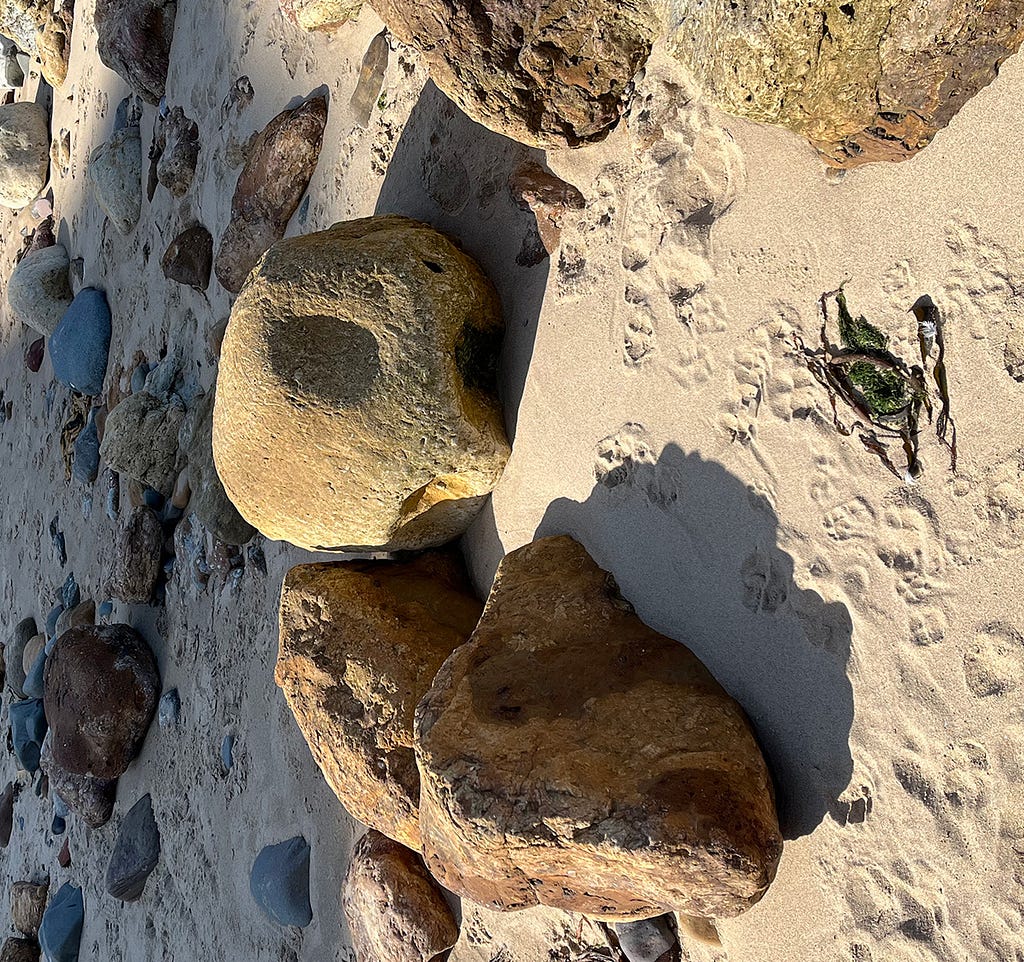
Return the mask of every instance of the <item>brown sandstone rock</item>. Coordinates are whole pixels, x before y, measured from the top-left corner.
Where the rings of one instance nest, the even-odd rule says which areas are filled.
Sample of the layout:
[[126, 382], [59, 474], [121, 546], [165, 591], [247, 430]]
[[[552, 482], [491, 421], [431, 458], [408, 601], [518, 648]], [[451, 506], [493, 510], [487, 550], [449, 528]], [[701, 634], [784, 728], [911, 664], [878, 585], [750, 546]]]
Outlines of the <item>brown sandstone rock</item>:
[[232, 198], [231, 219], [221, 241], [215, 264], [216, 276], [229, 292], [238, 293], [250, 272], [265, 252], [284, 236], [288, 222], [298, 207], [316, 168], [327, 118], [327, 101], [322, 95], [277, 115], [254, 141]]
[[151, 600], [161, 569], [161, 559], [164, 537], [161, 524], [154, 511], [144, 505], [133, 509], [123, 524], [112, 564], [107, 586], [110, 595], [124, 602], [143, 604]]
[[545, 538], [509, 554], [500, 566], [481, 620], [470, 641], [448, 659], [416, 711], [416, 750], [421, 779], [421, 826], [426, 864], [435, 877], [450, 890], [491, 908], [513, 911], [539, 903], [612, 921], [651, 917], [673, 910], [706, 917], [732, 917], [759, 900], [774, 877], [782, 848], [770, 777], [745, 714], [687, 648], [642, 624], [610, 578], [571, 537]]
[[290, 21], [307, 30], [330, 30], [336, 28], [357, 17], [362, 5], [362, 0], [281, 0], [281, 8]]
[[156, 105], [164, 94], [177, 7], [176, 0], [96, 0], [94, 20], [97, 34], [97, 51], [102, 62], [117, 73], [147, 102]]
[[201, 291], [208, 287], [210, 277], [213, 254], [213, 240], [209, 231], [201, 223], [188, 227], [170, 242], [161, 260], [161, 266], [165, 276], [169, 279]]
[[28, 881], [14, 882], [11, 889], [11, 914], [15, 929], [25, 935], [36, 937], [46, 905], [49, 886], [47, 882], [39, 883]]
[[509, 188], [514, 200], [522, 209], [531, 211], [536, 215], [538, 232], [544, 247], [550, 256], [558, 248], [564, 216], [568, 210], [582, 210], [585, 206], [585, 199], [579, 190], [548, 171], [535, 162], [529, 161], [521, 165], [509, 178]]
[[602, 139], [618, 121], [624, 90], [644, 63], [661, 28], [656, 3], [644, 0], [489, 0], [378, 0], [372, 5], [394, 34], [421, 51], [435, 84], [477, 122], [524, 143], [553, 148], [578, 145]]
[[343, 888], [342, 905], [351, 934], [356, 962], [431, 962], [457, 942], [459, 933], [455, 920], [441, 890], [430, 877], [417, 853], [371, 829], [355, 846]]
[[146, 643], [128, 624], [75, 627], [58, 638], [46, 662], [44, 703], [52, 745], [52, 758], [61, 768], [73, 775], [90, 775], [99, 779], [115, 779], [124, 772], [139, 750], [156, 707], [160, 682], [154, 655]]
[[1017, 50], [1024, 39], [1024, 0], [967, 0], [957, 3], [923, 3], [918, 0], [859, 0], [855, 3], [821, 0], [756, 0], [740, 4], [724, 0], [679, 0], [670, 18], [670, 47], [693, 73], [708, 98], [723, 110], [751, 120], [785, 126], [805, 136], [832, 166], [853, 167], [867, 162], [904, 160], [926, 146], [973, 95], [993, 80], [1002, 61]]
[[419, 782], [413, 748], [413, 716], [417, 704], [447, 656], [470, 636], [482, 609], [467, 580], [461, 558], [453, 551], [434, 551], [404, 562], [362, 561], [304, 565], [292, 568], [285, 580], [281, 598], [280, 649], [275, 676], [328, 783], [351, 814], [368, 825], [413, 848], [419, 849]]
[[51, 13], [37, 35], [37, 45], [43, 74], [46, 80], [55, 88], [61, 88], [66, 80], [71, 47], [74, 6], [73, 0], [63, 0]]
[[407, 218], [388, 215], [342, 223], [326, 231], [284, 240], [269, 251], [235, 303], [222, 348], [214, 413], [213, 446], [217, 470], [229, 496], [244, 518], [267, 536], [315, 550], [341, 550], [355, 546], [415, 550], [440, 545], [460, 535], [478, 513], [507, 460], [508, 447], [494, 389], [494, 367], [502, 329], [496, 293], [475, 263], [435, 229]]

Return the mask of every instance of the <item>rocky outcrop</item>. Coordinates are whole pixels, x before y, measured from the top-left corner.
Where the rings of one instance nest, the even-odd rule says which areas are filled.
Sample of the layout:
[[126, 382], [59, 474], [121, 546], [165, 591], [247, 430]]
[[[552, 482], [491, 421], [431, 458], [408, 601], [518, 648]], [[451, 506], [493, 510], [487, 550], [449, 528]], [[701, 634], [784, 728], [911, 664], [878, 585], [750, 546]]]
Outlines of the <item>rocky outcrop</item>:
[[216, 276], [229, 292], [238, 293], [250, 272], [264, 253], [284, 236], [287, 226], [310, 182], [318, 160], [327, 116], [327, 100], [321, 96], [278, 114], [254, 140], [232, 198], [231, 219], [221, 241], [215, 264]]
[[49, 164], [50, 133], [47, 108], [32, 102], [22, 101], [16, 103], [0, 105], [0, 205], [17, 210], [31, 203], [46, 186]]
[[340, 550], [356, 546], [412, 550], [440, 545], [460, 535], [476, 515], [500, 475], [509, 451], [494, 389], [496, 357], [503, 331], [496, 294], [476, 264], [436, 230], [410, 219], [389, 215], [339, 224], [328, 230], [282, 241], [269, 251], [234, 305], [222, 349], [214, 414], [213, 446], [218, 472], [229, 496], [244, 517], [265, 535], [315, 550]]
[[625, 89], [646, 60], [662, 26], [657, 12], [661, 4], [645, 0], [536, 0], [482, 4], [474, 0], [378, 0], [372, 5], [395, 35], [420, 50], [435, 84], [473, 119], [494, 131], [531, 145], [548, 148], [574, 146], [602, 139], [618, 121]]
[[168, 497], [172, 494], [179, 468], [178, 455], [178, 435], [185, 416], [185, 408], [175, 399], [165, 401], [145, 391], [139, 391], [122, 400], [108, 415], [100, 451], [102, 459], [114, 469]]
[[153, 653], [144, 640], [126, 624], [75, 627], [58, 638], [47, 661], [45, 680], [45, 709], [50, 728], [54, 761], [67, 772], [102, 779], [114, 779], [121, 775], [138, 753], [155, 710], [160, 691], [160, 682]]
[[291, 22], [307, 30], [329, 30], [334, 29], [357, 17], [362, 5], [362, 0], [281, 0], [281, 10]]
[[111, 596], [127, 603], [144, 604], [151, 600], [160, 574], [164, 536], [160, 521], [152, 509], [142, 506], [133, 509], [125, 521], [120, 532], [107, 586], [108, 592]]
[[288, 573], [282, 591], [280, 617], [280, 650], [275, 674], [318, 765], [343, 805], [355, 818], [412, 848], [419, 849], [419, 783], [413, 747], [413, 718], [416, 705], [446, 658], [470, 636], [482, 609], [469, 584], [460, 555], [453, 551], [434, 551], [408, 561], [358, 561], [297, 566]]
[[430, 962], [455, 945], [460, 931], [441, 890], [431, 878], [418, 854], [371, 829], [355, 846], [343, 886], [342, 905], [351, 935], [356, 962]]
[[11, 273], [7, 287], [7, 298], [13, 314], [19, 321], [46, 336], [50, 336], [72, 302], [73, 296], [69, 279], [70, 260], [63, 245], [57, 244], [27, 253]]
[[448, 659], [416, 711], [416, 750], [421, 779], [421, 825], [425, 860], [432, 874], [448, 889], [490, 908], [513, 910], [540, 904], [614, 921], [653, 917], [670, 910], [715, 918], [736, 915], [760, 899], [774, 877], [782, 846], [769, 773], [745, 714], [687, 648], [642, 624], [609, 577], [571, 537], [546, 538], [511, 553], [502, 561], [480, 622], [470, 641]]
[[94, 21], [97, 33], [97, 50], [102, 62], [117, 73], [146, 101], [155, 105], [164, 94], [176, 12], [176, 0], [96, 0]]
[[95, 149], [89, 158], [88, 175], [97, 203], [113, 224], [120, 234], [127, 236], [134, 230], [140, 218], [142, 193], [141, 180], [141, 166], [142, 160], [140, 131], [137, 126], [131, 126], [115, 131], [109, 140]]
[[865, 0], [841, 5], [833, 0], [754, 0], [739, 5], [729, 0], [680, 0], [672, 5], [669, 40], [672, 50], [696, 78], [708, 99], [725, 111], [754, 121], [782, 125], [805, 136], [831, 165], [847, 168], [874, 161], [906, 160], [927, 145], [972, 96], [994, 79], [1001, 63], [1018, 49], [1024, 37], [1024, 4], [1019, 0], [970, 0], [955, 4], [925, 4], [912, 0]]

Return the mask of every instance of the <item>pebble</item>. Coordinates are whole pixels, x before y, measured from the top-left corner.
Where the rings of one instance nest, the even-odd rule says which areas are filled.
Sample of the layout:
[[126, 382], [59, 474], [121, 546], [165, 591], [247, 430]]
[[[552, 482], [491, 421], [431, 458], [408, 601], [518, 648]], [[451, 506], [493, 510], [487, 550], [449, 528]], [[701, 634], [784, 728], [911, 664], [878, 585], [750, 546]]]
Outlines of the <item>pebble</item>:
[[105, 505], [106, 514], [109, 520], [114, 521], [118, 519], [120, 503], [120, 486], [119, 475], [112, 470], [108, 470], [107, 475], [107, 491]]
[[74, 444], [73, 475], [78, 481], [87, 484], [94, 483], [98, 474], [100, 457], [99, 446], [99, 439], [95, 416], [96, 408], [90, 410], [86, 425], [80, 433]]
[[4, 673], [7, 687], [19, 698], [24, 696], [23, 687], [26, 673], [24, 667], [26, 650], [37, 633], [36, 624], [34, 618], [28, 617], [20, 621], [15, 628], [10, 638], [4, 647]]
[[22, 655], [22, 666], [26, 676], [31, 672], [40, 653], [43, 652], [46, 646], [46, 636], [40, 633], [33, 636], [25, 646]]
[[105, 295], [94, 288], [84, 288], [76, 296], [51, 336], [49, 346], [54, 373], [58, 381], [87, 396], [96, 396], [101, 394], [108, 360], [111, 332], [111, 314]]
[[107, 600], [102, 602], [97, 610], [98, 617], [107, 618], [111, 616], [113, 612], [113, 600]]
[[130, 383], [131, 393], [136, 393], [140, 392], [144, 389], [147, 376], [150, 370], [150, 365], [145, 361], [141, 361], [135, 368], [132, 373]]
[[670, 916], [664, 915], [659, 917], [624, 923], [615, 923], [614, 927], [621, 951], [629, 962], [656, 962], [677, 945], [677, 938], [670, 924]]
[[51, 537], [51, 541], [59, 567], [64, 567], [67, 561], [66, 546], [65, 538], [63, 532], [58, 529], [59, 521], [59, 515], [52, 519], [49, 526], [49, 530]]
[[44, 695], [43, 682], [47, 653], [45, 646], [37, 655], [22, 687], [25, 695], [32, 699], [42, 699]]
[[176, 480], [171, 500], [171, 504], [176, 508], [184, 510], [188, 505], [191, 492], [190, 490], [188, 468], [184, 468], [179, 474]]
[[[12, 921], [16, 930], [29, 937], [35, 937], [38, 932], [46, 906], [49, 886], [48, 882], [37, 883], [29, 881], [13, 882], [11, 889], [11, 907]], [[38, 960], [38, 952], [35, 959]]]
[[57, 624], [61, 614], [65, 610], [65, 606], [61, 603], [57, 603], [47, 616], [46, 625], [46, 637], [53, 637], [56, 633]]
[[71, 859], [69, 843], [69, 839], [66, 837], [62, 847], [58, 855], [58, 864], [63, 868], [68, 868], [71, 864]]
[[312, 920], [312, 911], [309, 898], [309, 876], [310, 848], [304, 837], [298, 836], [283, 842], [264, 847], [255, 860], [250, 877], [250, 891], [257, 904], [270, 919], [283, 926], [306, 927]]
[[34, 373], [39, 371], [44, 357], [45, 349], [45, 338], [41, 337], [32, 342], [27, 351], [25, 357], [25, 364], [28, 370]]
[[232, 733], [226, 733], [222, 739], [221, 752], [221, 759], [223, 771], [226, 774], [232, 768], [233, 762], [234, 736]]
[[9, 713], [13, 746], [15, 755], [21, 768], [31, 774], [39, 770], [39, 759], [47, 729], [47, 723], [42, 700], [37, 698], [26, 700], [10, 704]]
[[106, 888], [109, 894], [123, 901], [134, 901], [141, 897], [148, 877], [156, 866], [160, 856], [160, 833], [153, 814], [151, 796], [147, 793], [135, 804], [124, 818], [110, 858], [106, 875]]
[[44, 914], [39, 932], [39, 942], [48, 962], [77, 962], [84, 919], [84, 906], [81, 888], [65, 883], [51, 901]]
[[70, 628], [85, 625], [95, 624], [96, 609], [95, 602], [90, 598], [71, 609], [65, 609], [58, 618], [56, 629], [53, 635], [58, 637]]
[[51, 827], [51, 834], [55, 836], [59, 836], [64, 834], [66, 830], [66, 819], [63, 817], [55, 815], [52, 820]]
[[9, 845], [13, 830], [13, 807], [15, 798], [17, 794], [17, 786], [12, 782], [8, 784], [0, 795], [0, 847], [5, 848]]
[[247, 553], [249, 562], [263, 575], [267, 576], [267, 565], [263, 547], [262, 538], [258, 538], [248, 546]]
[[[72, 572], [68, 576], [61, 589], [61, 601], [65, 609], [71, 609], [78, 605], [81, 599], [80, 594], [80, 589]], [[48, 631], [49, 635], [53, 633]]]
[[161, 729], [175, 729], [179, 726], [181, 706], [179, 691], [175, 688], [164, 693], [160, 700], [158, 710], [158, 721]]
[[150, 487], [143, 488], [142, 497], [143, 503], [155, 511], [159, 511], [164, 507], [165, 499], [161, 493]]

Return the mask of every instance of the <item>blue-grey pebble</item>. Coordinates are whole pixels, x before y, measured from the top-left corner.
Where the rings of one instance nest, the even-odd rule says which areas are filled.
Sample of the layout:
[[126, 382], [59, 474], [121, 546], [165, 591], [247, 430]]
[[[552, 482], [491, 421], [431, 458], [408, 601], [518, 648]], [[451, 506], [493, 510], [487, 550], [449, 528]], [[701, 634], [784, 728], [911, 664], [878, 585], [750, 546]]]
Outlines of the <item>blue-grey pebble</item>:
[[53, 637], [56, 631], [57, 622], [61, 614], [65, 609], [63, 604], [57, 603], [47, 616], [46, 625], [46, 634], [48, 638]]
[[284, 926], [306, 927], [312, 920], [312, 911], [309, 896], [310, 847], [303, 837], [298, 836], [280, 843], [264, 847], [255, 860], [250, 877], [250, 891], [257, 904], [270, 919]]
[[95, 409], [91, 409], [86, 426], [80, 433], [74, 444], [73, 473], [74, 478], [84, 484], [91, 484], [95, 482], [98, 474], [100, 458], [98, 433], [95, 421]]
[[40, 945], [48, 962], [77, 962], [84, 920], [84, 905], [81, 888], [65, 883], [51, 900], [44, 913], [38, 935]]
[[42, 745], [48, 728], [42, 700], [37, 698], [12, 703], [9, 710], [14, 751], [20, 765], [26, 771], [32, 773], [38, 770]]
[[70, 573], [61, 588], [61, 602], [65, 610], [71, 609], [78, 605], [81, 599], [80, 590], [73, 573]]
[[66, 830], [66, 821], [65, 817], [54, 815], [51, 825], [51, 834], [57, 836], [63, 835]]
[[102, 391], [108, 361], [111, 333], [111, 314], [105, 295], [95, 288], [84, 288], [73, 300], [50, 338], [49, 350], [55, 376], [59, 381], [86, 396], [98, 396]]
[[46, 661], [48, 653], [46, 645], [39, 653], [22, 686], [25, 695], [31, 699], [40, 699], [44, 698], [43, 681]]
[[141, 361], [135, 368], [132, 373], [130, 384], [132, 393], [139, 393], [144, 389], [146, 378], [149, 372], [149, 366], [147, 362]]
[[134, 901], [141, 897], [148, 877], [158, 863], [160, 852], [160, 833], [153, 814], [151, 796], [146, 793], [131, 809], [123, 820], [108, 866], [106, 877], [106, 888], [111, 895], [123, 901]]
[[98, 617], [110, 617], [113, 612], [113, 600], [106, 600], [100, 604], [97, 610]]
[[221, 759], [223, 768], [225, 772], [230, 771], [233, 764], [234, 735], [230, 733], [226, 733], [222, 739], [221, 752]]

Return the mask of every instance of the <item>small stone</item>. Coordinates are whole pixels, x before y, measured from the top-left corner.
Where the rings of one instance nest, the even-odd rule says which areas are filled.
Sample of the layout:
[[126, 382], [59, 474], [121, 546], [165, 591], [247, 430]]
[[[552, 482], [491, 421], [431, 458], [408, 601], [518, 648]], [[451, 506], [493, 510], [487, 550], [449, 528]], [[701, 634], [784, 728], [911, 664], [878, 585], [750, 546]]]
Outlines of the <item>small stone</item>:
[[281, 9], [291, 22], [309, 31], [319, 30], [324, 31], [334, 29], [357, 17], [362, 6], [362, 0], [281, 0]]
[[40, 337], [31, 343], [25, 357], [25, 364], [29, 371], [34, 373], [38, 372], [42, 364], [45, 352], [45, 337]]
[[97, 51], [102, 62], [117, 73], [148, 103], [156, 105], [164, 95], [177, 7], [175, 0], [96, 0], [94, 19], [97, 34]]
[[38, 883], [27, 881], [18, 881], [13, 884], [11, 890], [11, 914], [15, 929], [25, 935], [34, 937], [38, 933], [46, 905], [49, 887], [48, 882]]
[[8, 937], [0, 948], [0, 962], [39, 962], [39, 947], [35, 940], [12, 937]]
[[14, 801], [17, 794], [17, 785], [10, 781], [0, 795], [0, 848], [5, 848], [9, 845], [13, 830], [13, 811]]
[[189, 475], [187, 468], [179, 473], [178, 477], [175, 483], [170, 502], [174, 507], [183, 511], [188, 506], [191, 492], [189, 481]]
[[108, 416], [105, 434], [100, 449], [101, 458], [112, 468], [166, 496], [171, 495], [178, 472], [178, 435], [186, 412], [180, 403], [166, 402], [145, 391], [131, 394], [114, 407]]
[[41, 699], [34, 698], [23, 701], [15, 702], [10, 705], [9, 712], [14, 753], [21, 768], [25, 771], [31, 773], [38, 771], [43, 742], [47, 732], [47, 719]]
[[116, 521], [119, 515], [120, 505], [120, 482], [119, 475], [111, 470], [107, 470], [107, 477], [106, 495], [105, 504], [105, 512], [109, 520]]
[[44, 106], [30, 101], [21, 101], [16, 103], [0, 105], [0, 205], [17, 210], [31, 203], [45, 186], [47, 178], [50, 140], [48, 112]]
[[198, 127], [195, 122], [188, 118], [181, 107], [173, 107], [162, 122], [158, 137], [162, 144], [156, 170], [156, 179], [176, 197], [183, 197], [193, 182], [200, 147]]
[[310, 847], [303, 837], [298, 836], [283, 842], [264, 847], [255, 860], [250, 877], [250, 889], [252, 897], [267, 917], [283, 926], [306, 927], [312, 920], [312, 911], [309, 898]]
[[108, 866], [106, 877], [106, 890], [113, 896], [123, 901], [135, 901], [141, 897], [148, 877], [156, 866], [160, 856], [160, 834], [153, 814], [151, 797], [147, 793], [131, 809], [122, 822]]
[[509, 188], [514, 200], [522, 209], [532, 211], [536, 218], [538, 232], [545, 250], [550, 256], [558, 248], [565, 215], [568, 210], [582, 210], [585, 206], [584, 197], [578, 189], [557, 177], [536, 163], [530, 161], [522, 164], [509, 178]]
[[216, 276], [230, 293], [238, 293], [250, 272], [264, 253], [284, 236], [288, 222], [298, 207], [311, 179], [317, 163], [327, 116], [326, 97], [318, 96], [295, 108], [283, 111], [256, 137], [233, 195], [230, 221], [221, 241], [215, 264]]
[[235, 738], [233, 734], [229, 732], [223, 736], [221, 746], [221, 760], [222, 770], [225, 774], [229, 772], [233, 765], [233, 755]]
[[150, 366], [146, 361], [142, 361], [133, 369], [130, 380], [130, 389], [131, 393], [138, 393], [144, 390], [146, 378], [150, 370]]
[[19, 622], [4, 648], [4, 663], [6, 684], [16, 696], [20, 698], [24, 697], [23, 687], [26, 675], [24, 665], [25, 651], [37, 633], [35, 620], [28, 616]]
[[23, 688], [25, 695], [31, 699], [42, 699], [44, 692], [43, 684], [45, 665], [47, 654], [46, 645], [38, 652], [27, 673]]
[[181, 707], [180, 695], [176, 687], [164, 693], [160, 700], [158, 710], [158, 721], [161, 729], [175, 729], [179, 726]]
[[67, 827], [66, 822], [66, 817], [55, 815], [52, 820], [51, 825], [51, 834], [55, 836], [59, 836], [65, 833]]
[[199, 223], [188, 228], [171, 241], [162, 258], [161, 265], [166, 278], [199, 290], [205, 290], [209, 284], [213, 253], [213, 239], [208, 230]]
[[54, 897], [45, 911], [39, 931], [39, 943], [49, 962], [78, 962], [80, 941], [84, 922], [84, 907], [81, 889], [66, 882]]
[[58, 618], [54, 634], [56, 636], [61, 635], [70, 628], [94, 624], [96, 612], [95, 602], [91, 598], [69, 609], [63, 610]]
[[113, 600], [107, 600], [101, 603], [97, 611], [98, 617], [105, 618], [110, 617], [113, 611]]
[[356, 962], [430, 962], [455, 945], [459, 935], [459, 929], [442, 891], [431, 878], [417, 853], [371, 829], [355, 846], [343, 886], [342, 907], [351, 933]]
[[46, 637], [42, 634], [36, 634], [25, 647], [22, 662], [25, 672], [25, 676], [27, 677], [39, 656], [43, 651], [46, 645]]
[[386, 29], [374, 36], [363, 57], [355, 89], [350, 100], [350, 105], [355, 115], [355, 121], [359, 126], [366, 127], [369, 123], [374, 107], [378, 104], [389, 60], [389, 49], [388, 33]]
[[58, 863], [62, 868], [66, 868], [70, 867], [71, 863], [70, 847], [68, 838], [65, 838], [64, 842], [58, 855]]
[[69, 573], [67, 578], [61, 587], [60, 596], [61, 603], [64, 610], [72, 608], [79, 604], [80, 600], [80, 589], [75, 578], [73, 573]]
[[135, 229], [141, 214], [141, 174], [142, 156], [140, 132], [138, 126], [131, 126], [115, 132], [108, 142], [96, 148], [90, 156], [87, 175], [97, 203], [121, 235], [127, 236]]
[[659, 917], [624, 923], [616, 923], [614, 927], [621, 951], [626, 957], [627, 962], [659, 962], [663, 956], [677, 947], [678, 940], [671, 926], [671, 916], [664, 915]]
[[160, 688], [155, 657], [146, 643], [128, 624], [74, 627], [59, 637], [47, 661], [45, 689], [46, 713], [51, 729], [54, 761], [70, 774], [88, 774], [101, 779], [117, 778], [137, 755], [155, 710]]
[[74, 299], [50, 338], [49, 349], [55, 376], [62, 383], [86, 396], [97, 396], [101, 394], [107, 365], [111, 334], [111, 315], [105, 294], [93, 288], [84, 288]]
[[55, 244], [28, 253], [17, 265], [11, 273], [7, 286], [7, 301], [16, 319], [44, 336], [50, 336], [71, 304], [73, 299], [69, 278], [69, 257], [63, 245]]
[[122, 526], [106, 589], [114, 598], [132, 604], [144, 604], [150, 601], [160, 573], [163, 545], [163, 531], [157, 515], [149, 507], [140, 507], [132, 510]]
[[94, 483], [98, 475], [100, 459], [100, 445], [95, 414], [95, 408], [90, 410], [85, 428], [80, 432], [74, 443], [73, 477], [81, 483], [89, 485]]

